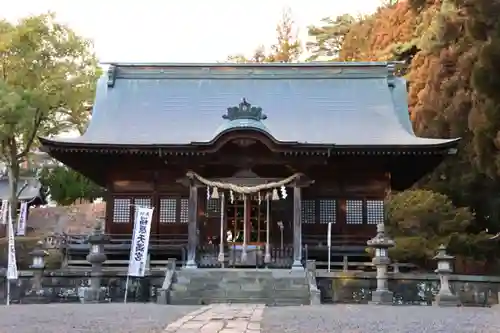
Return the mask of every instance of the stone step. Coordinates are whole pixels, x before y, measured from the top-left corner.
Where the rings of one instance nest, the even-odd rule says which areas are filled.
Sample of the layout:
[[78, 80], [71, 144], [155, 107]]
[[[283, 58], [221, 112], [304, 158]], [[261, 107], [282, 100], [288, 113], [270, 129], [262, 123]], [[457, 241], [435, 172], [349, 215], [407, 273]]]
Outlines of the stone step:
[[309, 305], [309, 298], [294, 298], [278, 299], [266, 297], [258, 298], [243, 298], [233, 297], [229, 298], [199, 297], [186, 297], [184, 298], [180, 298], [172, 299], [171, 305], [201, 305], [216, 304], [223, 303], [221, 304], [229, 303], [252, 304], [264, 304], [270, 306], [286, 306]]
[[198, 305], [216, 303], [249, 303], [273, 305], [294, 305], [309, 304], [309, 287], [305, 275], [299, 272], [268, 270], [259, 271], [249, 270], [201, 270], [183, 271], [178, 272], [170, 293], [171, 304]]

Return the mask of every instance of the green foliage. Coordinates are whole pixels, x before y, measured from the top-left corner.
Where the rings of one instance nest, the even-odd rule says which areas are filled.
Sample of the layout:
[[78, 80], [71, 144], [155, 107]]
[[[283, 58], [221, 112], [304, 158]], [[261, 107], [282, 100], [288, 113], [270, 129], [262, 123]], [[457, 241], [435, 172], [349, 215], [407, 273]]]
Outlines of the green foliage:
[[308, 60], [313, 61], [321, 57], [326, 57], [330, 59], [337, 59], [341, 50], [344, 39], [350, 29], [357, 20], [352, 16], [348, 14], [344, 14], [335, 18], [326, 17], [321, 20], [322, 24], [321, 26], [310, 26], [308, 29], [309, 36], [314, 38], [314, 41], [308, 42], [307, 47], [312, 54]]
[[468, 229], [474, 220], [474, 216], [467, 207], [456, 207], [446, 195], [427, 190], [408, 190], [395, 195], [389, 199], [387, 207], [387, 225], [390, 233], [396, 241], [396, 246], [392, 251], [393, 258], [397, 260], [424, 264], [435, 255], [435, 251], [440, 244], [447, 245], [451, 253], [464, 257], [483, 258], [482, 254], [492, 249], [494, 245], [488, 241], [489, 236], [485, 232], [474, 234], [468, 233]]
[[48, 188], [52, 199], [61, 205], [69, 205], [80, 199], [90, 201], [103, 196], [104, 189], [100, 187], [87, 178], [75, 171], [64, 166], [59, 166], [54, 168], [45, 168], [42, 170], [40, 180], [43, 185]]
[[89, 116], [89, 105], [93, 99], [98, 70], [96, 59], [91, 51], [90, 42], [78, 36], [69, 28], [56, 22], [52, 14], [24, 18], [15, 24], [0, 20], [0, 159], [8, 166], [11, 188], [11, 202], [16, 205], [17, 183], [20, 171], [19, 166], [28, 156], [37, 143], [37, 136], [48, 136], [84, 126]]

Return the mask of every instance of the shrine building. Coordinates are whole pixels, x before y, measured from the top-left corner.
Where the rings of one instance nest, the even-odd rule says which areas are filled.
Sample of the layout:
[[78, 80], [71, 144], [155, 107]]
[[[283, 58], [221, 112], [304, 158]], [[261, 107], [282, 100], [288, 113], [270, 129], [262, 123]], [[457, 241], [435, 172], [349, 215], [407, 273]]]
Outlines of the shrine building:
[[105, 231], [114, 239], [130, 239], [133, 228], [134, 211], [137, 206], [154, 207], [150, 253], [152, 260], [165, 260], [161, 247], [183, 246], [185, 266], [202, 267], [212, 251], [216, 262], [231, 256], [233, 264], [252, 265], [262, 262], [271, 263], [286, 255], [284, 248], [289, 248], [289, 265], [300, 266], [305, 257], [324, 262], [327, 228], [331, 222], [333, 252], [342, 257], [362, 256], [368, 239], [374, 236], [377, 223], [384, 223], [384, 200], [391, 190], [405, 190], [436, 167], [445, 157], [456, 153], [459, 140], [422, 138], [415, 136], [409, 117], [406, 80], [396, 76], [394, 63], [339, 63], [330, 62], [294, 64], [152, 64], [116, 63], [99, 79], [91, 121], [86, 132], [77, 138], [40, 138], [44, 151], [107, 189]]

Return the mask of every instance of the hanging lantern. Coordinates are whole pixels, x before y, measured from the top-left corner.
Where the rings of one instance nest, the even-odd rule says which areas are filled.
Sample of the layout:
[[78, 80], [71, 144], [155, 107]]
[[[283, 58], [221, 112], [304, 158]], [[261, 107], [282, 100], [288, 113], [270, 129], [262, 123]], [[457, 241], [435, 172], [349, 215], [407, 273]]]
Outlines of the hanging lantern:
[[218, 191], [217, 187], [215, 187], [213, 188], [212, 197], [211, 195], [212, 199], [218, 199], [219, 197]]
[[262, 201], [261, 195], [259, 191], [258, 193], [258, 204], [260, 205]]
[[207, 201], [210, 200], [210, 187], [207, 185], [206, 191]]
[[286, 199], [287, 195], [286, 187], [283, 184], [280, 189], [281, 193], [281, 197], [284, 199]]
[[278, 200], [280, 199], [278, 193], [277, 189], [275, 187], [272, 192], [272, 200]]
[[232, 190], [231, 189], [229, 195], [230, 193], [230, 201], [232, 205], [234, 202], [234, 198], [235, 200], [234, 195], [234, 194]]

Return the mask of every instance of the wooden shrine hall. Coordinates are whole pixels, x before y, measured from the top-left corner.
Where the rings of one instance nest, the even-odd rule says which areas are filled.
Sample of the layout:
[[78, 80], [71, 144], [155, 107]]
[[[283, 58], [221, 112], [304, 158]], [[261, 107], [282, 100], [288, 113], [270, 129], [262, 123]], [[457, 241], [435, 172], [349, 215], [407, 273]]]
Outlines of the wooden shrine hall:
[[327, 227], [331, 222], [333, 255], [364, 256], [366, 240], [374, 236], [376, 224], [384, 223], [384, 200], [390, 191], [407, 189], [425, 174], [431, 171], [448, 155], [456, 153], [458, 139], [430, 139], [415, 136], [409, 117], [406, 84], [404, 78], [396, 77], [393, 63], [328, 63], [294, 64], [146, 64], [114, 63], [99, 80], [91, 120], [86, 133], [76, 138], [40, 138], [44, 151], [107, 189], [105, 230], [115, 240], [130, 239], [133, 228], [134, 206], [154, 207], [150, 253], [152, 260], [165, 260], [168, 254], [161, 249], [180, 247], [186, 250], [183, 260], [188, 267], [205, 267], [207, 262], [230, 262], [235, 265], [255, 265], [283, 260], [298, 268], [305, 257], [326, 261]]

